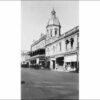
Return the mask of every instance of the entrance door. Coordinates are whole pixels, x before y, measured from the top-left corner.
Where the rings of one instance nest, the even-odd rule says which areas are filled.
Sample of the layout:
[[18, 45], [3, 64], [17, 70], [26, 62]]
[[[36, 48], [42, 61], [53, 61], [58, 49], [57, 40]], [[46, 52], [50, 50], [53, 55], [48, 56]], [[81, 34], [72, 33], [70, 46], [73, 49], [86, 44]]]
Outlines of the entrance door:
[[50, 69], [50, 61], [48, 61], [47, 64], [47, 68]]
[[56, 61], [59, 66], [63, 66], [64, 62], [64, 57], [59, 57], [55, 59], [57, 60]]
[[53, 69], [55, 69], [55, 60], [51, 60], [53, 61]]

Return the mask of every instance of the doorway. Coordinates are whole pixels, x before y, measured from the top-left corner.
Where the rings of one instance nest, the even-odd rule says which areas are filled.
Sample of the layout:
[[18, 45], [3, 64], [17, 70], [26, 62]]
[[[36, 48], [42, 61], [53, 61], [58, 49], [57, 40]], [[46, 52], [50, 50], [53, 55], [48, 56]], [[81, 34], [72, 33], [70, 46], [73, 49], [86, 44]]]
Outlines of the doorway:
[[59, 57], [55, 59], [57, 60], [56, 61], [58, 65], [63, 66], [64, 62], [64, 57]]
[[53, 64], [53, 69], [55, 69], [55, 60], [52, 60]]

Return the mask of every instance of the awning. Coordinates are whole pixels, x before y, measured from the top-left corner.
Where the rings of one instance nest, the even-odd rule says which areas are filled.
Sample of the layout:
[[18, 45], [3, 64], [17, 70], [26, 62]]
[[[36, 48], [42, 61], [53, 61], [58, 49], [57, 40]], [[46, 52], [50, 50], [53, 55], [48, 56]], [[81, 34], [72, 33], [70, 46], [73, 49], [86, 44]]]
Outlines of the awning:
[[74, 55], [68, 55], [64, 57], [64, 62], [68, 62], [77, 61], [77, 55], [76, 54]]

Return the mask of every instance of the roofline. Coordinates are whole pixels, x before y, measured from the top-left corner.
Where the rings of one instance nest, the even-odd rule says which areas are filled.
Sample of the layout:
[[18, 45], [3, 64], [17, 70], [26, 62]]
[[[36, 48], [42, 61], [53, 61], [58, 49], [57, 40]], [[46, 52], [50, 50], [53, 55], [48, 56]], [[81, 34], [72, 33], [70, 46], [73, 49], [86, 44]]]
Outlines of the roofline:
[[50, 26], [59, 26], [61, 29], [61, 25], [49, 24], [51, 25], [47, 25], [46, 28], [48, 28]]
[[67, 37], [68, 36], [78, 32], [79, 30], [79, 26], [77, 26], [73, 28], [63, 34], [62, 34], [57, 38], [59, 39], [57, 39], [51, 43], [47, 44], [46, 46], [50, 45], [51, 44], [60, 40]]
[[[73, 28], [66, 32], [60, 35], [60, 37], [58, 37], [58, 39], [54, 41], [57, 41], [61, 39], [74, 33], [77, 31], [79, 31], [79, 25], [74, 27]], [[40, 39], [34, 42], [31, 46], [31, 48], [35, 45], [37, 44], [44, 39], [45, 41], [46, 37], [46, 33], [43, 37], [40, 37]], [[48, 43], [46, 46], [49, 45]]]
[[32, 44], [31, 43], [31, 47], [32, 47], [41, 41], [46, 38], [46, 33], [45, 35], [41, 37]]
[[74, 27], [73, 28], [63, 34], [67, 35], [71, 34], [76, 31], [79, 31], [79, 25]]

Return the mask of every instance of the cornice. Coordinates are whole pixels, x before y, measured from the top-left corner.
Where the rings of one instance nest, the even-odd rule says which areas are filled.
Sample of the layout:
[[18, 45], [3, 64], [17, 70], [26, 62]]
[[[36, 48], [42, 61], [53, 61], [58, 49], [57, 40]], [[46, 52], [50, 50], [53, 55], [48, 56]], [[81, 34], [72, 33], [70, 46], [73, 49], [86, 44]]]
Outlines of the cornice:
[[[47, 44], [45, 45], [47, 46], [52, 44], [58, 41], [60, 41], [60, 40], [65, 38], [74, 34], [78, 34], [79, 32], [79, 26], [77, 26], [67, 32], [63, 34], [62, 34], [56, 39], [54, 41]], [[52, 37], [52, 39], [53, 39], [53, 38]], [[46, 39], [46, 41], [47, 41], [47, 40]]]
[[37, 44], [43, 40], [47, 39], [46, 38], [46, 35], [45, 35], [39, 39], [32, 44], [31, 47], [32, 47]]

